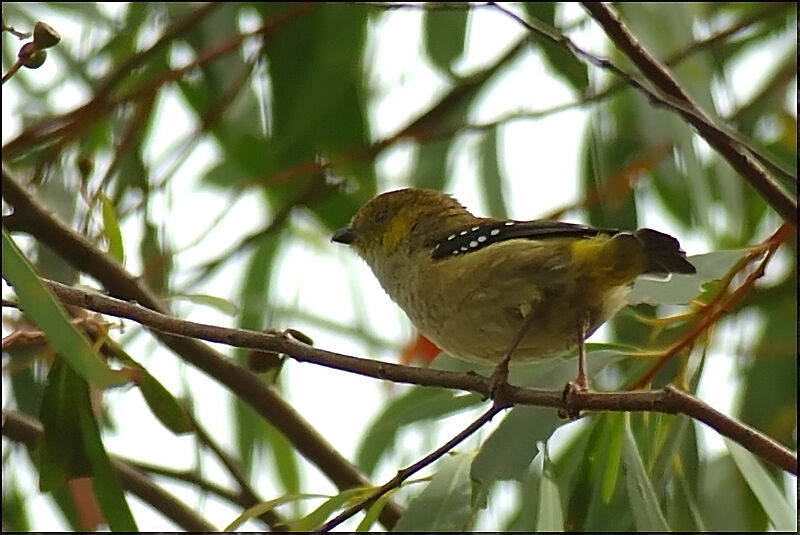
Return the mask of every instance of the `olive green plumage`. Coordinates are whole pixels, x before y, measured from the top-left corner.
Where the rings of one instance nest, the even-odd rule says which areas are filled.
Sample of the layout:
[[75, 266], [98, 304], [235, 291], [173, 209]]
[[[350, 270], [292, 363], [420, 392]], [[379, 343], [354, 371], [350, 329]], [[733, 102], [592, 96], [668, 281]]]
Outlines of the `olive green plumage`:
[[631, 281], [643, 274], [695, 273], [695, 268], [689, 263], [675, 238], [649, 228], [630, 232], [552, 221], [515, 221], [476, 217], [449, 195], [436, 191], [410, 188], [381, 194], [362, 206], [346, 228], [337, 232], [332, 240], [352, 246], [371, 268], [384, 290], [406, 313], [420, 332], [450, 354], [470, 361], [496, 363], [502, 359], [527, 319], [531, 322], [513, 355], [513, 360], [529, 360], [561, 353], [577, 345], [579, 328], [586, 337], [624, 306]]

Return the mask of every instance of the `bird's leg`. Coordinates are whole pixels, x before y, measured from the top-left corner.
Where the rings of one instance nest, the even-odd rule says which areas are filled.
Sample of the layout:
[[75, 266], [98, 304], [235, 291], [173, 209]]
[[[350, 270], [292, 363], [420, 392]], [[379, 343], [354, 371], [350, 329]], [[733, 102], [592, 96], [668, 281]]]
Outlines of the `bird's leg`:
[[501, 361], [496, 367], [491, 377], [490, 390], [490, 397], [497, 402], [498, 398], [502, 396], [502, 391], [508, 384], [509, 364], [514, 351], [515, 351], [532, 323], [534, 315], [529, 313], [524, 321], [513, 342]]
[[580, 418], [580, 412], [570, 407], [570, 401], [573, 394], [580, 393], [588, 391], [588, 380], [586, 372], [585, 340], [586, 322], [582, 320], [578, 322], [576, 331], [577, 335], [578, 349], [578, 377], [573, 381], [569, 381], [565, 386], [562, 397], [567, 408], [558, 412], [563, 417], [572, 420]]
[[585, 324], [582, 320], [577, 327], [578, 355], [578, 375], [575, 381], [576, 388], [581, 391], [588, 391], [588, 380], [586, 372], [585, 340]]

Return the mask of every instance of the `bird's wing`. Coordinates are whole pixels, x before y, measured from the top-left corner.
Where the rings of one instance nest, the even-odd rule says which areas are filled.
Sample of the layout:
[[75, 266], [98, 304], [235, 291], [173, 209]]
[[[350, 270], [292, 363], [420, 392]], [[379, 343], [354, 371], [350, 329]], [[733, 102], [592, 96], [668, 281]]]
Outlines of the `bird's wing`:
[[546, 220], [524, 221], [486, 219], [480, 221], [473, 225], [445, 236], [433, 244], [432, 259], [437, 260], [482, 249], [493, 244], [514, 239], [522, 239], [541, 240], [570, 237], [577, 238], [587, 238], [596, 236], [601, 234], [612, 235], [619, 233], [618, 229], [600, 229], [578, 224]]

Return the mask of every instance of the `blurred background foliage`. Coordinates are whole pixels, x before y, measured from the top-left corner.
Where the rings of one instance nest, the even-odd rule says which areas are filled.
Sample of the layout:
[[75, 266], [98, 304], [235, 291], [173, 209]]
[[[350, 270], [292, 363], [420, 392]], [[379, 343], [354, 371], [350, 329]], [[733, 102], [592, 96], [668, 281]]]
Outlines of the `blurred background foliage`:
[[[578, 59], [563, 46], [534, 37], [494, 8], [455, 3], [393, 10], [382, 4], [130, 3], [114, 8], [93, 3], [3, 3], [3, 73], [12, 69], [23, 41], [14, 35], [44, 20], [63, 37], [38, 70], [22, 69], [3, 84], [3, 163], [47, 209], [138, 276], [181, 317], [254, 329], [297, 326], [329, 350], [342, 338], [355, 356], [385, 355], [427, 365], [437, 351], [411, 343], [395, 314], [376, 323], [366, 271], [350, 261], [346, 277], [334, 278], [328, 237], [375, 193], [404, 184], [462, 192], [493, 216], [559, 217], [623, 229], [657, 223], [699, 252], [740, 251], [698, 298], [707, 304], [741, 286], [760, 260], [743, 261], [747, 249], [766, 240], [782, 223], [772, 208], [675, 113], [656, 106], [628, 84]], [[597, 414], [567, 425], [548, 409], [514, 408], [486, 434], [434, 466], [432, 479], [407, 486], [391, 495], [406, 510], [398, 529], [736, 530], [795, 529], [795, 479], [732, 448], [710, 452], [694, 421], [656, 414]], [[797, 238], [793, 230], [760, 278], [717, 323], [658, 370], [651, 359], [624, 358], [614, 347], [662, 348], [690, 333], [706, 309], [640, 305], [617, 316], [606, 335], [615, 345], [595, 345], [591, 357], [597, 389], [622, 389], [647, 376], [653, 388], [675, 381], [694, 392], [703, 380], [730, 402], [730, 414], [797, 450]], [[651, 53], [663, 61], [695, 102], [751, 149], [783, 190], [797, 198], [796, 3], [619, 3], [620, 17]], [[140, 405], [134, 419], [114, 406], [132, 391], [101, 395], [74, 374], [45, 339], [3, 345], [3, 407], [41, 420], [48, 440], [30, 456], [3, 439], [3, 529], [136, 527], [113, 500], [84, 501], [92, 491], [74, 484], [82, 474], [119, 486], [104, 474], [103, 438], [112, 452], [137, 459], [136, 441], [107, 437], [147, 436], [148, 406]], [[255, 502], [283, 496], [279, 518], [246, 514], [251, 530], [306, 519], [293, 527], [317, 527], [343, 497], [320, 479], [280, 432], [231, 393], [191, 372], [145, 331], [130, 324], [124, 333], [110, 325], [116, 361], [151, 371], [139, 385], [152, 412], [174, 433], [186, 432], [184, 405], [200, 416], [206, 389], [216, 388], [232, 429], [204, 420], [260, 499], [232, 500], [189, 476], [209, 474], [209, 442], [194, 430], [185, 472], [149, 465], [142, 468], [221, 528]], [[384, 388], [365, 396], [373, 413], [341, 414], [337, 429], [354, 440], [352, 460], [378, 485], [460, 429], [442, 435], [439, 423], [446, 416], [473, 414], [481, 399], [436, 388]], [[635, 74], [633, 65], [605, 41], [589, 16], [572, 4], [540, 2], [509, 5], [516, 13], [563, 33]], [[520, 124], [540, 129], [544, 119], [580, 112], [566, 176], [537, 168], [537, 155], [556, 149], [513, 138]], [[62, 255], [16, 232], [11, 235], [41, 276], [69, 284], [92, 284]], [[257, 368], [290, 399], [323, 406], [336, 393], [340, 374], [331, 375], [324, 392], [277, 374], [276, 358]], [[570, 376], [574, 362], [557, 360], [517, 372], [520, 383], [558, 389]], [[538, 88], [512, 76], [534, 66], [557, 85], [561, 103], [536, 107]], [[314, 279], [329, 280], [333, 294], [303, 293], [292, 270], [314, 270]], [[36, 478], [64, 515], [40, 521]], [[4, 307], [3, 335], [32, 328], [26, 315]], [[531, 203], [565, 185], [571, 193], [538, 213]], [[505, 20], [509, 31], [472, 35], [485, 17]], [[427, 88], [412, 94], [409, 65], [426, 73]], [[174, 526], [165, 520], [148, 520], [139, 505], [132, 509], [139, 527]], [[641, 320], [679, 311], [694, 312], [668, 325]], [[173, 360], [178, 379], [154, 379], [163, 360]], [[300, 502], [299, 494], [333, 493], [334, 501]], [[390, 21], [400, 17], [413, 32], [389, 34]], [[377, 513], [372, 511], [349, 526], [369, 529]], [[260, 360], [244, 351], [229, 352], [245, 366]], [[226, 473], [220, 483], [241, 492], [241, 480]], [[525, 173], [511, 172], [510, 157], [526, 160]], [[465, 55], [483, 47], [484, 54], [465, 69]], [[433, 366], [465, 369], [442, 355]], [[712, 353], [725, 362], [724, 373], [710, 362]]]

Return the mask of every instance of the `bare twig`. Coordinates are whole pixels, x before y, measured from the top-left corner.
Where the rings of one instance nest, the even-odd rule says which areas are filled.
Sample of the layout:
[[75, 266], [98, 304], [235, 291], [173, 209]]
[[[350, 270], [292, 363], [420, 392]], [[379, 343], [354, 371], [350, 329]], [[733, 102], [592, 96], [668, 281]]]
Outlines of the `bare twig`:
[[[784, 223], [763, 243], [753, 247], [746, 257], [737, 264], [725, 278], [724, 285], [711, 302], [706, 305], [703, 317], [687, 334], [663, 351], [658, 360], [645, 374], [634, 382], [628, 389], [633, 390], [639, 389], [648, 385], [658, 371], [673, 357], [683, 350], [692, 346], [697, 339], [715, 324], [722, 315], [734, 308], [739, 301], [752, 290], [753, 286], [758, 279], [763, 276], [766, 267], [779, 247], [792, 233], [791, 228], [788, 224]], [[757, 259], [760, 259], [757, 267], [747, 276], [742, 284], [733, 292], [728, 294], [725, 287], [731, 283], [735, 275], [740, 272]]]
[[389, 481], [321, 526], [317, 531], [327, 532], [362, 510], [370, 506], [388, 492], [398, 487], [407, 479], [422, 469], [439, 459], [491, 420], [495, 415], [509, 407], [510, 404], [495, 402], [490, 409], [485, 412], [468, 426], [443, 445], [413, 464], [401, 470]]

